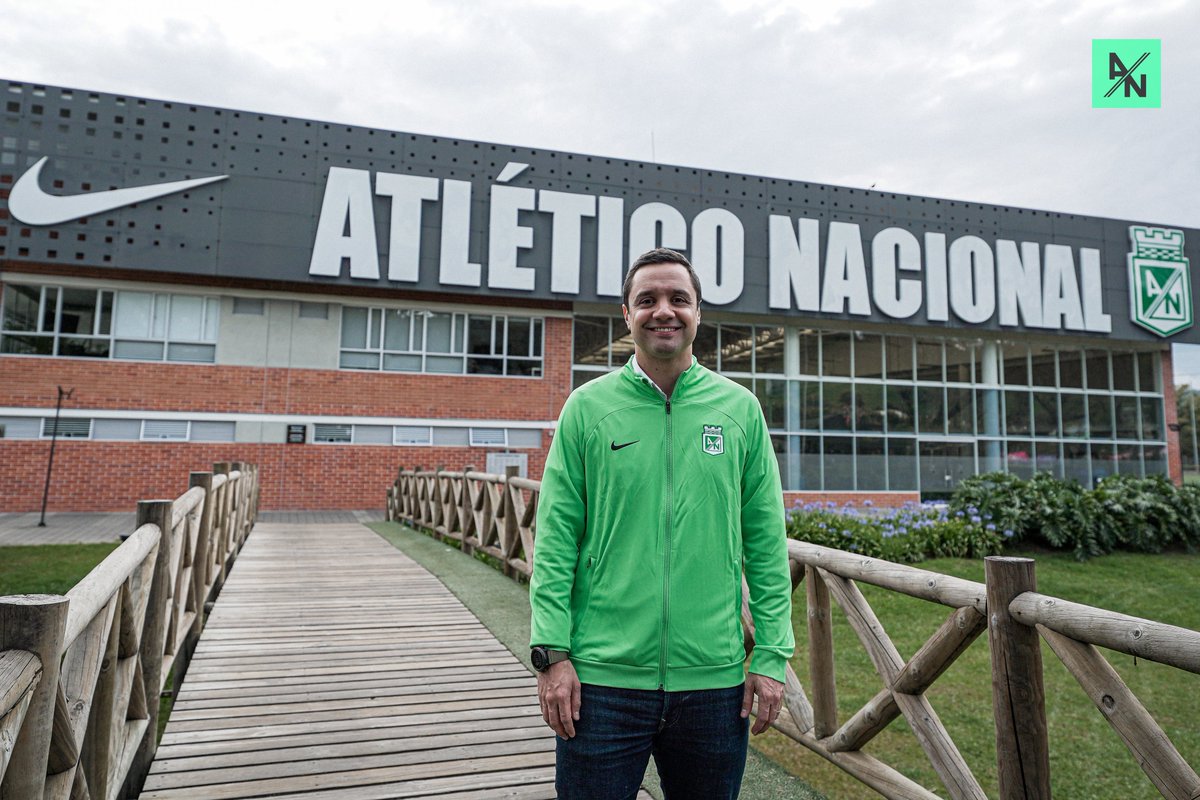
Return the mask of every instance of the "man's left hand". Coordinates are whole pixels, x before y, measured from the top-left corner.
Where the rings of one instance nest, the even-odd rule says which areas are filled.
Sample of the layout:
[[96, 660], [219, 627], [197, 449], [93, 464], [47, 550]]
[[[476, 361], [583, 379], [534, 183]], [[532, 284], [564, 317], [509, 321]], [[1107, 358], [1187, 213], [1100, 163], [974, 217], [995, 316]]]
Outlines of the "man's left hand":
[[755, 722], [750, 732], [757, 735], [767, 729], [776, 719], [782, 706], [784, 684], [769, 677], [750, 672], [746, 678], [741, 716], [742, 719], [748, 718], [751, 712], [755, 695], [758, 699], [758, 709]]

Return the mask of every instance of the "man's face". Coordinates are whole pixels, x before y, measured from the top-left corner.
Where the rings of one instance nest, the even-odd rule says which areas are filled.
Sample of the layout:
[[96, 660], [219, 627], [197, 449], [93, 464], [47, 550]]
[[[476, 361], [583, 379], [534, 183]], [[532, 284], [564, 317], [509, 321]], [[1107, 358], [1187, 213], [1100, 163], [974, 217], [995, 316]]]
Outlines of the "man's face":
[[691, 350], [700, 316], [696, 294], [686, 268], [676, 263], [644, 265], [634, 273], [627, 306], [622, 306], [623, 316], [632, 334], [637, 351], [657, 359], [671, 359]]

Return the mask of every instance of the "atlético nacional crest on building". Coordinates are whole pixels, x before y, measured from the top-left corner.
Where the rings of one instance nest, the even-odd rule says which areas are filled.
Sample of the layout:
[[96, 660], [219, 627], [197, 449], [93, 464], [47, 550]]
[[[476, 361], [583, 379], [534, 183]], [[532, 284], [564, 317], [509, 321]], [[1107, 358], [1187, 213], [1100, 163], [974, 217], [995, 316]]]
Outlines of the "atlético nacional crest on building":
[[1164, 338], [1192, 326], [1193, 318], [1189, 263], [1184, 254], [1184, 234], [1181, 230], [1138, 226], [1129, 228], [1132, 249], [1128, 257], [1131, 292], [1131, 320]]
[[723, 433], [722, 426], [714, 426], [706, 425], [703, 427], [702, 440], [702, 448], [705, 453], [716, 456], [724, 453]]

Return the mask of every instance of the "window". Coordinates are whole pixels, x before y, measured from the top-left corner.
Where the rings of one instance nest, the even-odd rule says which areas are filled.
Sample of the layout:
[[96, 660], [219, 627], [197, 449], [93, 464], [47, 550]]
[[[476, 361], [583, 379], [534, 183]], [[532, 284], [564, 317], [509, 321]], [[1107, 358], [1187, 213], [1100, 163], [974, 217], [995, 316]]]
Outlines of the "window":
[[[57, 438], [88, 439], [91, 435], [92, 419], [62, 418], [57, 421]], [[42, 418], [42, 438], [50, 438], [55, 435], [56, 421], [52, 418]]]
[[492, 428], [470, 428], [469, 442], [470, 446], [507, 446], [507, 430], [502, 428], [498, 429]]
[[313, 441], [317, 443], [343, 443], [348, 444], [352, 442], [352, 432], [353, 426], [348, 424], [314, 424]]
[[187, 441], [189, 437], [189, 422], [185, 420], [143, 420], [141, 428], [141, 441]]
[[437, 312], [404, 308], [393, 309], [345, 307], [342, 312], [340, 366], [345, 369], [357, 369], [445, 374], [482, 374], [529, 377], [541, 377], [544, 322], [541, 318]]
[[419, 445], [426, 446], [432, 444], [432, 429], [428, 427], [400, 426], [393, 427], [393, 436], [392, 443], [395, 445]]
[[110, 356], [113, 307], [113, 291], [37, 286], [9, 285], [5, 289], [1, 352], [8, 354], [106, 358]]
[[215, 359], [216, 334], [219, 311], [217, 298], [144, 292], [10, 284], [4, 287], [3, 319], [0, 323], [0, 353], [8, 354], [98, 358], [120, 358], [212, 363]]

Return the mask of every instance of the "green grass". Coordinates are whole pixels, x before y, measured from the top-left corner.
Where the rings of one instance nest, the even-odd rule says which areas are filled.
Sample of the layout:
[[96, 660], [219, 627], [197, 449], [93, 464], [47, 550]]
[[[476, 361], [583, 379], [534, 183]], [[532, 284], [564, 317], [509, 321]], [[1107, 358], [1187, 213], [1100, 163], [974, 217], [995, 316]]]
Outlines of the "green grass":
[[[1200, 556], [1175, 553], [1166, 555], [1114, 554], [1079, 563], [1068, 554], [1038, 552], [1035, 557], [1039, 592], [1192, 629], [1200, 628]], [[1053, 795], [1058, 800], [1122, 800], [1159, 797], [1124, 746], [1053, 652], [1042, 644]], [[928, 692], [928, 698], [990, 798], [997, 796], [994, 732], [992, 720], [989, 656], [984, 632]], [[1102, 650], [1189, 763], [1200, 764], [1200, 677], [1173, 668]], [[909, 658], [952, 610], [860, 583], [863, 592], [904, 658]], [[851, 800], [874, 795], [852, 777], [774, 730], [754, 745], [834, 800]], [[842, 723], [882, 687], [866, 654], [836, 605], [833, 614], [839, 719]], [[900, 717], [864, 749], [944, 797], [942, 786], [910, 729]], [[805, 592], [797, 590], [793, 617], [798, 640], [793, 666], [808, 688]], [[941, 558], [918, 564], [921, 568], [983, 582], [983, 562]]]
[[64, 594], [84, 577], [119, 544], [114, 542], [99, 544], [42, 545], [0, 547], [0, 596], [20, 594]]

